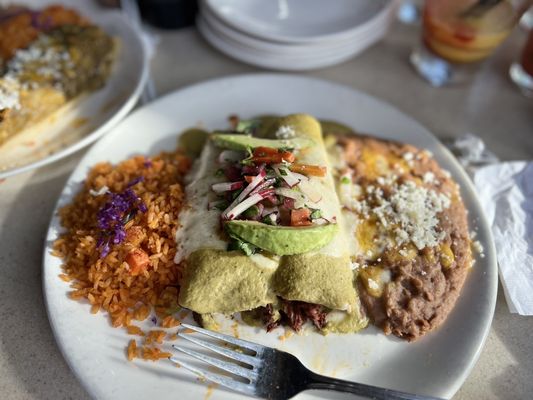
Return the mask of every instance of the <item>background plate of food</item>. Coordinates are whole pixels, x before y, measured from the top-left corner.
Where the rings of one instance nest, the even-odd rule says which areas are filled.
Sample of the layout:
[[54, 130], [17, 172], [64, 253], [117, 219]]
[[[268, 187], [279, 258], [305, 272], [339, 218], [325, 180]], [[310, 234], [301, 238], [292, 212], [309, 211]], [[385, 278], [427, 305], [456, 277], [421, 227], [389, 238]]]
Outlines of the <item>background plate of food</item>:
[[[361, 267], [359, 295], [373, 324], [355, 333], [321, 333], [312, 326], [325, 327], [308, 315], [313, 324], [300, 329], [299, 323], [276, 327], [267, 333], [264, 327], [251, 326], [236, 319], [222, 317], [217, 321], [224, 332], [291, 352], [315, 372], [408, 392], [449, 398], [457, 391], [477, 360], [491, 324], [497, 291], [497, 270], [492, 239], [470, 181], [455, 159], [426, 128], [386, 103], [358, 91], [326, 81], [286, 75], [256, 74], [224, 78], [197, 84], [168, 95], [128, 116], [88, 152], [67, 182], [53, 216], [47, 236], [43, 264], [43, 283], [49, 319], [59, 346], [71, 368], [92, 396], [101, 399], [172, 398], [199, 398], [211, 393], [213, 399], [227, 399], [241, 396], [201, 381], [168, 361], [180, 321], [192, 322], [191, 313], [178, 305], [179, 284], [183, 270], [173, 262], [177, 252], [176, 233], [181, 227], [179, 211], [193, 206], [184, 185], [186, 172], [202, 171], [184, 152], [174, 152], [178, 141], [193, 155], [203, 130], [239, 130], [250, 126], [228, 116], [237, 114], [243, 121], [261, 115], [284, 115], [303, 112], [334, 123], [323, 123], [323, 129], [335, 142], [334, 148], [344, 149], [352, 176], [337, 176], [340, 183], [353, 181], [362, 173], [384, 188], [369, 188], [369, 179], [358, 180], [365, 192], [381, 193], [375, 200], [382, 201], [388, 183], [357, 162], [366, 159], [411, 171], [418, 177], [390, 184], [402, 194], [393, 208], [375, 203], [367, 218], [378, 217], [378, 208], [392, 218], [409, 216], [407, 233], [420, 252], [411, 247], [387, 255], [374, 247], [371, 224], [361, 231], [357, 243], [370, 246], [353, 263], [354, 270]], [[460, 229], [451, 235], [451, 250], [437, 246], [438, 252], [425, 252], [431, 241], [450, 238], [446, 229], [434, 230], [435, 217], [454, 222], [452, 214], [438, 212], [463, 203], [468, 213], [458, 210]], [[405, 290], [379, 290], [382, 268], [401, 256], [417, 262], [401, 262], [403, 272], [392, 271], [392, 281], [401, 280]], [[474, 231], [483, 253], [471, 252], [472, 235]], [[307, 392], [297, 398], [324, 398], [325, 393]], [[388, 293], [387, 306], [374, 303], [383, 293]], [[216, 291], [205, 298], [217, 308]], [[447, 189], [451, 202], [440, 195], [439, 187]], [[464, 274], [446, 273], [447, 268], [460, 268]], [[289, 130], [285, 125], [274, 130], [284, 136]], [[193, 299], [195, 286], [189, 283], [186, 291]], [[427, 311], [414, 320], [412, 312], [418, 309]], [[183, 242], [198, 233], [184, 231]], [[196, 226], [213, 235], [199, 219]], [[413, 307], [409, 298], [403, 300], [398, 294], [412, 294]], [[372, 312], [382, 307], [388, 317]], [[395, 211], [406, 206], [406, 214], [396, 215]], [[351, 131], [362, 132], [370, 137], [352, 135]], [[436, 267], [438, 275], [423, 266]], [[194, 301], [188, 301], [189, 308], [195, 309]], [[446, 304], [442, 313], [434, 311]], [[394, 304], [402, 308], [397, 315]], [[421, 226], [428, 228], [419, 236]]]
[[96, 10], [92, 2], [63, 2], [61, 6], [45, 0], [25, 1], [16, 2], [0, 2], [0, 178], [42, 166], [66, 156], [86, 146], [104, 134], [133, 108], [140, 94], [147, 76], [147, 60], [142, 41], [138, 33], [119, 11]]

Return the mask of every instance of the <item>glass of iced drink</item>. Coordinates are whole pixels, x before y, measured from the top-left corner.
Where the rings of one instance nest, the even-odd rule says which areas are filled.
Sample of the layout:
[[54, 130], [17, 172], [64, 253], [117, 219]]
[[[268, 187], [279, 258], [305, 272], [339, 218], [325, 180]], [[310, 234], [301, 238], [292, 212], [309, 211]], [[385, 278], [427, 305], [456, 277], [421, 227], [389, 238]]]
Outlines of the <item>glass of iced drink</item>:
[[426, 0], [423, 13], [422, 28], [422, 43], [411, 55], [411, 61], [416, 70], [433, 85], [437, 86], [460, 81], [461, 73], [473, 69], [464, 67], [474, 64], [483, 60], [490, 56], [494, 51], [508, 36], [522, 15], [533, 2], [532, 0]]

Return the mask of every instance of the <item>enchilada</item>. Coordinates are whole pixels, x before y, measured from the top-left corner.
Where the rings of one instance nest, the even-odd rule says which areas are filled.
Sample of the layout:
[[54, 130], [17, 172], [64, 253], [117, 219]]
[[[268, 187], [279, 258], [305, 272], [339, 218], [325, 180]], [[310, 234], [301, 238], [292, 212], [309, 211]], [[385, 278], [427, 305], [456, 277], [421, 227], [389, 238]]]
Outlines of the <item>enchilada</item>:
[[311, 116], [296, 113], [270, 123], [270, 129], [259, 138], [251, 134], [258, 126], [244, 126], [244, 132], [214, 133], [210, 135], [199, 158], [194, 166], [186, 189], [188, 204], [180, 216], [182, 224], [176, 235], [178, 250], [175, 261], [185, 266], [179, 297], [179, 304], [196, 312], [202, 321], [210, 320], [210, 315], [250, 312], [270, 330], [281, 324], [288, 324], [298, 331], [307, 319], [323, 332], [338, 331], [355, 331], [367, 325], [367, 320], [361, 313], [360, 304], [355, 288], [349, 250], [341, 212], [319, 122]]

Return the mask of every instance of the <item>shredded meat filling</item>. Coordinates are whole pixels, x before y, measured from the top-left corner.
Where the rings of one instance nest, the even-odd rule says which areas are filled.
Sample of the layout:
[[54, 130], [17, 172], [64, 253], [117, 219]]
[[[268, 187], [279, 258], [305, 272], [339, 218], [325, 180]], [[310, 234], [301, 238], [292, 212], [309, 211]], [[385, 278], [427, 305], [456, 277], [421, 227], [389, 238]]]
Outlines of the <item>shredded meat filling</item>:
[[276, 318], [272, 304], [268, 304], [266, 307], [262, 307], [261, 318], [263, 323], [266, 327], [267, 332], [269, 332], [273, 330], [278, 327], [281, 323], [281, 320], [278, 318]]
[[296, 331], [300, 331], [304, 323], [309, 319], [318, 330], [323, 329], [326, 324], [326, 318], [327, 314], [322, 306], [317, 304], [313, 304], [297, 301], [282, 301], [282, 306], [280, 310], [283, 321], [281, 321]]

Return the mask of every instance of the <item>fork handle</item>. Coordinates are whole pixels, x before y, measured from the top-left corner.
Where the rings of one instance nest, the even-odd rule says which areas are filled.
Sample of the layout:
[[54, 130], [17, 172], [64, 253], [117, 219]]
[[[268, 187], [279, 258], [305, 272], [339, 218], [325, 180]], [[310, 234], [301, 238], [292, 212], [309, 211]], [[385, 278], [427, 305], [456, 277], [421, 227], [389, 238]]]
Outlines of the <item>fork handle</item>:
[[321, 375], [312, 372], [309, 377], [310, 379], [307, 385], [307, 389], [331, 390], [349, 393], [377, 400], [442, 400], [444, 399], [434, 397], [417, 395], [399, 391], [353, 382], [332, 378]]

